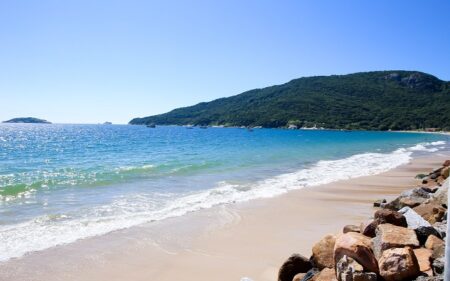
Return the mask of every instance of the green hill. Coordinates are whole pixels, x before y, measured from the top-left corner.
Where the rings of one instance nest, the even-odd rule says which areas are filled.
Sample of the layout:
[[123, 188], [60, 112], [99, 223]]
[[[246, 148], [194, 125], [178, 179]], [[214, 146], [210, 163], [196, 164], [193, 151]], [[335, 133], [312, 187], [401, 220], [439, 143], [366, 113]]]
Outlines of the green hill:
[[18, 117], [20, 118], [15, 118], [5, 121], [2, 122], [4, 123], [37, 123], [48, 124], [52, 124], [49, 121], [32, 117]]
[[187, 125], [261, 126], [266, 127], [284, 127], [292, 124], [309, 127], [316, 125], [320, 127], [338, 129], [401, 130], [428, 128], [435, 128], [450, 129], [450, 82], [443, 81], [431, 75], [414, 71], [377, 71], [342, 75], [322, 76], [299, 78], [284, 84], [248, 91], [235, 96], [215, 100], [173, 110], [168, 113], [130, 120], [130, 124]]

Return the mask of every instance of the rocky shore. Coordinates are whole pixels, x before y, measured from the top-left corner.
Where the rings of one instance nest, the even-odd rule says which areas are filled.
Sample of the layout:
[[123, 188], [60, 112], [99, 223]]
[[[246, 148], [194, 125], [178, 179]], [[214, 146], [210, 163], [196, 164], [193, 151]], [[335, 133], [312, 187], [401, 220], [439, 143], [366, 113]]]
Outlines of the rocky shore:
[[445, 250], [445, 241], [447, 226], [447, 216], [448, 184], [443, 184], [449, 176], [450, 166], [450, 160], [446, 160], [442, 166], [428, 174], [417, 174], [418, 186], [405, 191], [392, 201], [388, 202], [384, 199], [375, 201], [373, 206], [377, 208], [372, 220], [356, 225], [349, 225], [343, 226], [342, 233], [326, 235], [313, 246], [311, 258], [307, 258], [299, 254], [294, 254], [286, 260], [279, 270], [278, 281], [373, 281], [378, 280], [395, 281], [408, 280], [433, 281], [444, 280]]

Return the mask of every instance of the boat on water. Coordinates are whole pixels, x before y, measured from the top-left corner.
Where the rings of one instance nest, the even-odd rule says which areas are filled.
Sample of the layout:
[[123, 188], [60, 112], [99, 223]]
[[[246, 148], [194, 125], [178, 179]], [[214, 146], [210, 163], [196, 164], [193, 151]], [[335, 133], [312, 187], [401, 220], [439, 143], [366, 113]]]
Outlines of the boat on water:
[[207, 126], [199, 126], [200, 129], [207, 129], [209, 127]]
[[156, 128], [156, 125], [154, 124], [147, 124], [146, 127], [149, 128]]

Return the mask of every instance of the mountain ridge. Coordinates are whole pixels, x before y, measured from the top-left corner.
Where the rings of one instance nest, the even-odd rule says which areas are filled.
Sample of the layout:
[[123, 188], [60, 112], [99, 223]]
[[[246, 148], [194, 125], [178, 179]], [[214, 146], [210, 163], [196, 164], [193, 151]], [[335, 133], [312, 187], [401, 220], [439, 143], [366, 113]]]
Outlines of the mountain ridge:
[[382, 71], [361, 72], [343, 75], [317, 76], [305, 77], [294, 79], [286, 83], [247, 91], [237, 95], [218, 99], [208, 102], [202, 102], [192, 106], [178, 108], [166, 113], [131, 120], [129, 124], [186, 125], [260, 126], [265, 127], [285, 127], [292, 125], [299, 127], [309, 127], [316, 126], [333, 129], [402, 130], [433, 128], [450, 129], [450, 82], [441, 80], [432, 75], [417, 71], [391, 70]]

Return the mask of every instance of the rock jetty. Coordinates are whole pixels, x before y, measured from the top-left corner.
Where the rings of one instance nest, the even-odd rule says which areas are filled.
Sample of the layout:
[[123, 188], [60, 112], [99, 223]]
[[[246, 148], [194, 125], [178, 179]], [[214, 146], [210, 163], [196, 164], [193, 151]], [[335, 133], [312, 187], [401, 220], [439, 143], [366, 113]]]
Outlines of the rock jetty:
[[444, 280], [445, 250], [445, 240], [447, 228], [447, 211], [448, 185], [443, 183], [449, 176], [450, 160], [446, 160], [442, 166], [428, 174], [417, 175], [421, 182], [418, 187], [405, 191], [392, 201], [388, 202], [384, 199], [375, 201], [373, 206], [377, 208], [371, 221], [358, 225], [347, 225], [343, 227], [342, 233], [326, 235], [312, 247], [312, 256], [308, 258], [298, 254], [294, 254], [286, 260], [279, 270], [278, 281], [400, 281], [404, 280], [433, 281]]

